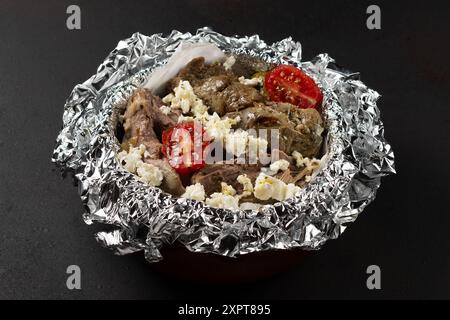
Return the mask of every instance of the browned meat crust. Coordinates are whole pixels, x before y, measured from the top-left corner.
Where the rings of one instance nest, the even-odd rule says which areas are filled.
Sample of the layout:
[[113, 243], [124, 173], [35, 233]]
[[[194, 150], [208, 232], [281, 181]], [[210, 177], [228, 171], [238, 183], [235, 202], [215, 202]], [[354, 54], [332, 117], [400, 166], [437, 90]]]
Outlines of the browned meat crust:
[[260, 165], [250, 165], [228, 164], [216, 163], [218, 164], [213, 164], [207, 165], [202, 169], [194, 174], [191, 179], [192, 184], [200, 183], [204, 186], [206, 195], [211, 195], [212, 193], [221, 191], [221, 182], [224, 182], [234, 187], [238, 193], [242, 191], [243, 187], [237, 180], [238, 175], [246, 174], [252, 181], [254, 183], [260, 171], [261, 167]]
[[241, 84], [235, 74], [230, 71], [225, 69], [221, 64], [206, 65], [203, 57], [199, 57], [194, 59], [186, 65], [169, 84], [169, 89], [175, 88], [178, 84], [180, 80], [185, 80], [189, 81], [193, 88], [196, 95], [201, 99], [209, 106], [211, 112], [217, 112], [220, 116], [227, 112], [236, 111], [250, 106], [255, 102], [260, 102], [264, 101], [264, 97], [256, 88]]
[[245, 55], [236, 55], [235, 58], [235, 62], [231, 68], [234, 74], [238, 77], [242, 76], [246, 78], [251, 78], [255, 73], [268, 71], [277, 65], [271, 63], [267, 63], [258, 58], [253, 57]]
[[224, 75], [231, 78], [235, 78], [232, 72], [225, 70], [222, 64], [217, 64], [206, 65], [204, 57], [199, 57], [192, 60], [182, 69], [180, 71], [175, 78], [170, 81], [168, 87], [169, 91], [172, 91], [178, 84], [180, 80], [184, 80], [189, 81], [192, 86], [194, 87], [202, 85], [205, 80], [206, 79], [217, 76], [222, 76]]
[[159, 138], [162, 131], [176, 124], [176, 119], [168, 116], [161, 112], [160, 108], [162, 104], [160, 98], [152, 95], [151, 92], [145, 89], [138, 89], [129, 100], [123, 117], [125, 134], [122, 142], [125, 146], [130, 143], [134, 146], [138, 146], [144, 144], [148, 153], [144, 161], [157, 167], [162, 171], [164, 178], [162, 182], [161, 188], [165, 191], [178, 196], [184, 193], [185, 190], [179, 176], [171, 166], [166, 159], [162, 159], [161, 148], [162, 145]]
[[240, 116], [241, 120], [235, 127], [246, 130], [251, 129], [268, 129], [267, 137], [269, 144], [269, 149], [271, 149], [270, 140], [270, 129], [278, 129], [280, 134], [279, 139], [279, 149], [285, 153], [290, 154], [294, 151], [299, 151], [304, 157], [313, 157], [317, 156], [320, 150], [322, 142], [321, 128], [323, 127], [322, 119], [318, 111], [314, 109], [301, 109], [295, 106], [285, 103], [269, 103], [263, 104], [255, 104], [251, 107], [244, 109], [240, 111], [226, 114], [227, 117], [233, 117]]
[[[290, 162], [289, 170], [277, 173], [276, 177], [287, 183], [299, 184], [304, 176], [311, 173], [308, 168], [298, 168], [290, 155], [294, 151], [298, 151], [305, 157], [317, 157], [322, 143], [322, 118], [315, 109], [301, 109], [287, 103], [275, 103], [268, 101], [256, 88], [242, 84], [238, 80], [239, 75], [249, 79], [255, 72], [271, 69], [271, 65], [254, 58], [243, 56], [237, 56], [236, 61], [231, 70], [225, 70], [222, 64], [206, 65], [204, 58], [200, 57], [189, 62], [168, 85], [169, 91], [177, 86], [180, 80], [188, 80], [193, 87], [195, 94], [209, 106], [211, 112], [216, 112], [220, 115], [233, 118], [240, 115], [241, 120], [233, 129], [268, 129], [269, 150], [274, 154], [278, 154], [278, 159], [284, 159]], [[123, 140], [124, 147], [129, 144], [136, 146], [145, 144], [148, 154], [144, 161], [159, 168], [164, 176], [161, 187], [165, 191], [180, 197], [185, 191], [179, 175], [162, 156], [160, 139], [162, 131], [177, 124], [179, 113], [172, 111], [168, 116], [161, 111], [161, 100], [146, 89], [138, 89], [129, 100], [123, 117], [125, 134]], [[191, 176], [190, 183], [199, 183], [203, 185], [208, 196], [215, 192], [221, 192], [221, 181], [235, 187], [239, 195], [244, 187], [236, 180], [239, 175], [246, 174], [254, 184], [261, 170], [261, 164], [250, 165], [217, 163], [208, 165]], [[279, 151], [270, 145], [270, 129], [279, 129], [280, 135]], [[267, 204], [275, 200], [262, 201], [251, 195], [240, 201]]]
[[144, 161], [155, 166], [159, 168], [163, 174], [164, 178], [161, 185], [161, 189], [176, 196], [181, 196], [185, 191], [185, 189], [180, 178], [180, 177], [170, 165], [167, 159], [152, 159], [148, 158], [144, 160]]
[[158, 138], [163, 130], [176, 124], [176, 121], [160, 111], [160, 108], [162, 104], [160, 98], [152, 95], [151, 92], [145, 89], [138, 89], [131, 97], [128, 102], [125, 112], [123, 116], [124, 121], [123, 126], [125, 132], [123, 140], [124, 143], [131, 143], [136, 146], [144, 144], [150, 154], [150, 158], [157, 159], [161, 157], [161, 144]]

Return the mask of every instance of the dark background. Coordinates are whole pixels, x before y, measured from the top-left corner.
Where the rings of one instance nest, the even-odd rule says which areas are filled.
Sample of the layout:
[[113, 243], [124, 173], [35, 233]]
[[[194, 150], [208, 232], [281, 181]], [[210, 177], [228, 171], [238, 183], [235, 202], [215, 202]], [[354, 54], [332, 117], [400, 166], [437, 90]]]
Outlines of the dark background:
[[[450, 256], [448, 195], [449, 161], [449, 91], [450, 87], [448, 6], [436, 1], [423, 1], [419, 4], [403, 1], [376, 1], [382, 12], [382, 30], [367, 30], [366, 25], [368, 1], [120, 1], [2, 1], [0, 8], [0, 298], [56, 298], [73, 299], [148, 298], [152, 299], [193, 298], [263, 298], [286, 299], [311, 298], [450, 298]], [[82, 207], [77, 191], [69, 179], [63, 180], [50, 161], [55, 139], [60, 129], [64, 102], [74, 86], [90, 77], [104, 58], [119, 41], [138, 31], [147, 35], [174, 30], [192, 31], [201, 26], [210, 26], [221, 33], [246, 35], [257, 33], [269, 43], [291, 36], [302, 43], [306, 60], [326, 51], [340, 64], [361, 73], [363, 82], [383, 94], [379, 103], [386, 129], [386, 136], [394, 148], [398, 174], [384, 179], [376, 200], [338, 240], [328, 242], [324, 248], [290, 271], [258, 282], [229, 286], [210, 286], [178, 281], [153, 272], [140, 253], [119, 258], [96, 243], [93, 236], [96, 226], [86, 226], [81, 220]], [[372, 264], [380, 265], [382, 272], [382, 290], [370, 292], [366, 287], [366, 267]], [[66, 288], [66, 267], [73, 264], [80, 265], [82, 272], [82, 291], [71, 291]], [[78, 3], [82, 12], [82, 30], [69, 31], [66, 27], [66, 7]]]

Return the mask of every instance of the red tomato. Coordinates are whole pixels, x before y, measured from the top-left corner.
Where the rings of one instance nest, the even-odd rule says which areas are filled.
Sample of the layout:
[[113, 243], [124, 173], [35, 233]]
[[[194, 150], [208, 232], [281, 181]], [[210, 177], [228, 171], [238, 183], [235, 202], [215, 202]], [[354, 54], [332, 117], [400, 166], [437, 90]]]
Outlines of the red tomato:
[[271, 100], [277, 102], [285, 102], [290, 103], [304, 109], [309, 108], [320, 108], [323, 98], [322, 92], [312, 78], [305, 74], [302, 70], [290, 65], [280, 65], [275, 68], [266, 74], [265, 79], [265, 88]]
[[191, 122], [184, 122], [162, 132], [162, 152], [166, 157], [173, 168], [180, 174], [188, 174], [199, 170], [204, 167], [205, 163], [204, 158], [204, 150], [209, 143], [206, 139], [204, 130], [201, 125], [202, 124]]

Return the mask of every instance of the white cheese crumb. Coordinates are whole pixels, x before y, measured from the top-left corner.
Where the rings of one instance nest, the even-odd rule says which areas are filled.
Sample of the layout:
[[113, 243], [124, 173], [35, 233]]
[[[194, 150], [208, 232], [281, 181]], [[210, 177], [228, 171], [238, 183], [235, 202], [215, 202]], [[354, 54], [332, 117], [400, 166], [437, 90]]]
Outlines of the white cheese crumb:
[[145, 157], [148, 153], [145, 146], [142, 144], [138, 147], [134, 147], [130, 145], [128, 152], [124, 150], [118, 153], [117, 157], [119, 161], [126, 170], [134, 174], [137, 174], [141, 179], [143, 181], [153, 186], [159, 186], [161, 183], [164, 177], [160, 169], [153, 165], [143, 162], [143, 157]]
[[230, 55], [223, 63], [223, 65], [225, 69], [226, 70], [230, 70], [235, 63], [236, 61], [235, 57], [232, 55]]
[[160, 107], [160, 111], [164, 114], [167, 115], [171, 112], [171, 108], [169, 106], [163, 105]]
[[258, 155], [258, 153], [265, 153], [267, 150], [268, 145], [268, 141], [266, 139], [257, 137], [250, 135], [248, 137], [248, 147], [252, 155], [253, 154]]
[[269, 176], [261, 172], [255, 181], [254, 194], [257, 199], [264, 200], [274, 199], [279, 201], [283, 201], [291, 197], [297, 193], [301, 188], [292, 184], [287, 184], [282, 181], [274, 177]]
[[291, 198], [297, 194], [297, 193], [302, 189], [294, 184], [291, 183], [286, 186], [285, 195], [285, 200]]
[[142, 157], [144, 154], [146, 150], [145, 146], [141, 144], [139, 147], [132, 147], [131, 144], [128, 152], [124, 150], [119, 153], [118, 153], [117, 157], [120, 162], [124, 168], [128, 171], [132, 173], [136, 173], [137, 164], [142, 161]]
[[242, 84], [254, 87], [258, 85], [262, 85], [262, 78], [256, 78], [246, 79], [246, 78], [242, 76], [238, 78], [239, 82]]
[[254, 189], [253, 188], [252, 182], [250, 178], [245, 174], [244, 175], [240, 175], [237, 177], [237, 181], [243, 186], [243, 192], [241, 196], [242, 197], [244, 197], [252, 194]]
[[173, 93], [169, 93], [169, 94], [162, 98], [162, 102], [166, 104], [170, 104], [175, 97]]
[[201, 121], [204, 127], [206, 132], [211, 138], [223, 140], [227, 136], [230, 131], [232, 126], [236, 124], [240, 121], [240, 117], [232, 118], [226, 118], [222, 119], [215, 111], [211, 116], [206, 112], [201, 115], [197, 115], [196, 119]]
[[221, 190], [222, 194], [227, 195], [234, 196], [236, 195], [236, 191], [233, 187], [233, 186], [226, 184], [228, 183], [222, 182], [221, 183]]
[[192, 122], [196, 119], [193, 117], [188, 116], [180, 115], [178, 118], [178, 123], [187, 122]]
[[152, 164], [148, 164], [142, 161], [141, 161], [137, 163], [137, 168], [136, 172], [137, 174], [141, 179], [141, 180], [153, 186], [157, 186], [161, 185], [163, 179], [163, 175], [160, 169]]
[[309, 169], [310, 170], [314, 170], [320, 167], [321, 163], [321, 160], [315, 158], [311, 159], [307, 157], [303, 157], [301, 153], [297, 151], [293, 151], [292, 155], [296, 161], [296, 166], [299, 167], [305, 167]]
[[255, 119], [255, 114], [253, 113], [248, 113], [247, 117], [250, 119]]
[[204, 201], [206, 196], [205, 194], [205, 190], [203, 185], [199, 183], [196, 183], [196, 184], [188, 186], [186, 188], [185, 193], [181, 196], [184, 198], [191, 199], [199, 201]]
[[206, 204], [212, 207], [218, 208], [235, 209], [239, 209], [239, 198], [221, 193], [212, 193], [210, 197], [205, 200]]
[[208, 109], [206, 105], [204, 105], [203, 101], [196, 96], [192, 87], [189, 81], [180, 81], [178, 85], [174, 90], [174, 93], [170, 93], [162, 99], [162, 103], [169, 104], [170, 102], [170, 107], [173, 108], [181, 109], [182, 113], [186, 114], [190, 112], [197, 114], [201, 114], [206, 113]]
[[261, 172], [255, 181], [254, 194], [257, 199], [264, 200], [268, 200], [272, 198], [282, 202], [285, 198], [285, 194], [286, 184], [282, 181], [273, 177], [267, 175]]
[[281, 171], [285, 171], [289, 168], [289, 164], [290, 164], [287, 160], [281, 159], [274, 162], [270, 165], [270, 170], [275, 172], [275, 173], [281, 170]]
[[226, 136], [225, 147], [227, 151], [228, 152], [238, 157], [246, 153], [247, 149], [248, 139], [248, 132], [239, 129], [233, 132], [229, 132]]

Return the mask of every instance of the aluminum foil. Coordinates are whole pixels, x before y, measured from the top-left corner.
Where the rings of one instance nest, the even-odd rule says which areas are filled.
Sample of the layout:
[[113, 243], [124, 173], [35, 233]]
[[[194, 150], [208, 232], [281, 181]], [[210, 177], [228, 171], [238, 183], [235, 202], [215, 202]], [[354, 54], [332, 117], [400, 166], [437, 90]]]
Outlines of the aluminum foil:
[[[58, 136], [52, 160], [65, 172], [72, 172], [79, 186], [79, 193], [85, 209], [83, 216], [86, 223], [99, 223], [114, 226], [107, 231], [96, 233], [97, 240], [105, 246], [114, 249], [118, 255], [144, 250], [147, 261], [154, 262], [162, 259], [160, 249], [177, 241], [193, 252], [212, 253], [230, 257], [265, 250], [300, 248], [307, 250], [319, 249], [328, 239], [336, 239], [374, 198], [382, 177], [395, 172], [393, 150], [384, 138], [384, 129], [376, 103], [379, 97], [378, 93], [368, 88], [359, 80], [358, 74], [338, 68], [327, 54], [321, 54], [311, 61], [301, 62], [301, 45], [290, 38], [268, 45], [256, 35], [248, 37], [228, 37], [203, 27], [194, 34], [175, 31], [166, 36], [159, 34], [148, 36], [136, 33], [127, 39], [120, 41], [91, 78], [74, 88], [64, 107], [63, 128]], [[265, 206], [259, 212], [211, 208], [197, 201], [177, 198], [138, 180], [136, 176], [123, 169], [115, 157], [120, 148], [115, 133], [118, 113], [134, 90], [143, 84], [152, 71], [165, 63], [183, 41], [214, 43], [226, 52], [241, 53], [259, 57], [269, 62], [293, 64], [303, 68], [322, 88], [324, 95], [323, 114], [328, 133], [325, 140], [326, 156], [321, 169], [300, 193], [287, 201]]]

